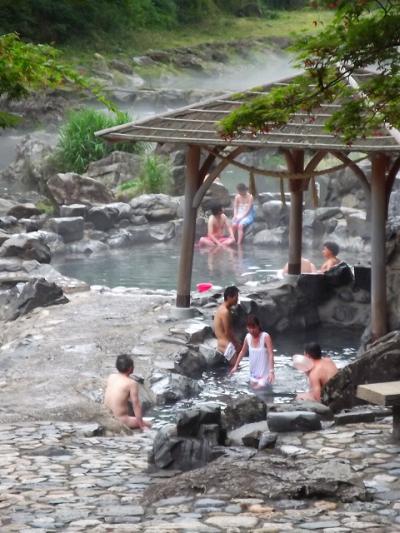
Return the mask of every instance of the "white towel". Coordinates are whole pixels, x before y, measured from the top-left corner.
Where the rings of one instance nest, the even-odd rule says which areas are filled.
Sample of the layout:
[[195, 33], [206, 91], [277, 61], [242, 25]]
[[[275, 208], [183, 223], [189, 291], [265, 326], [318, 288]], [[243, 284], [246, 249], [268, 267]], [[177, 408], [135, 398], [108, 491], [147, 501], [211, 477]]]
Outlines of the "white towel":
[[224, 357], [229, 361], [233, 358], [236, 352], [235, 348], [232, 342], [230, 342], [227, 346], [227, 347], [224, 353]]

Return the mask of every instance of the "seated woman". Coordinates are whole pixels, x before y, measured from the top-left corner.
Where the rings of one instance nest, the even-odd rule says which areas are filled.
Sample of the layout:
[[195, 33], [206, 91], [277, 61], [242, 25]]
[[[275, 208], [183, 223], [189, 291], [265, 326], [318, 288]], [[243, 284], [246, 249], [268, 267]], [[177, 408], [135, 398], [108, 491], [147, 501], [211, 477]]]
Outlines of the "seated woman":
[[248, 192], [248, 187], [242, 183], [237, 184], [237, 193], [234, 200], [234, 214], [232, 222], [233, 231], [237, 233], [237, 244], [240, 245], [243, 240], [245, 227], [253, 223], [255, 215], [254, 210], [254, 202], [253, 195]]
[[339, 252], [339, 247], [337, 243], [328, 241], [323, 244], [322, 254], [324, 258], [324, 262], [320, 268], [320, 272], [324, 273], [340, 263], [342, 262], [337, 256]]
[[[210, 247], [219, 246], [228, 246], [233, 244], [235, 240], [232, 228], [230, 223], [223, 211], [221, 205], [216, 205], [211, 208], [211, 215], [208, 221], [208, 232], [207, 236], [201, 237], [199, 241], [199, 246], [206, 246]], [[228, 236], [225, 236], [227, 232]]]

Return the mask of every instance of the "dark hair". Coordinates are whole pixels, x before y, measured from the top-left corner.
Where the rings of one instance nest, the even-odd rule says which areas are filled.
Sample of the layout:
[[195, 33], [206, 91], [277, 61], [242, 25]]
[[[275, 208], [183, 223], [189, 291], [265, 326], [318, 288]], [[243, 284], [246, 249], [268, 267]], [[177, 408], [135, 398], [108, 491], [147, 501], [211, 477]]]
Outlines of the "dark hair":
[[309, 355], [313, 359], [321, 359], [322, 354], [321, 353], [321, 348], [319, 344], [315, 342], [309, 342], [311, 343], [307, 343], [304, 347], [304, 352]]
[[246, 186], [244, 183], [240, 183], [237, 186], [237, 190], [240, 192], [244, 191], [243, 192], [248, 190], [247, 184]]
[[119, 372], [124, 373], [134, 368], [134, 365], [133, 360], [130, 356], [125, 354], [121, 354], [120, 356], [119, 354], [116, 360], [116, 367]]
[[234, 297], [239, 294], [239, 289], [235, 286], [229, 286], [225, 289], [224, 294], [224, 301], [225, 301], [229, 298]]
[[323, 244], [324, 248], [325, 247], [335, 256], [337, 256], [339, 252], [339, 247], [337, 243], [330, 241], [328, 241]]
[[249, 315], [247, 318], [246, 323], [247, 327], [252, 326], [254, 327], [255, 326], [261, 329], [261, 327], [259, 319], [254, 315]]
[[222, 208], [221, 204], [213, 204], [210, 209], [213, 216], [220, 214], [222, 212]]

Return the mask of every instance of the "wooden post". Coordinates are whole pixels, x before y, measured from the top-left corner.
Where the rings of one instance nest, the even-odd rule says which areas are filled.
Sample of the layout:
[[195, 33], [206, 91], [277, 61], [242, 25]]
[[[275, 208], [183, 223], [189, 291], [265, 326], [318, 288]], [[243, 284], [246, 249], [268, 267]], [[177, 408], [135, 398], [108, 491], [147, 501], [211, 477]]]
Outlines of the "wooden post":
[[393, 419], [393, 430], [392, 437], [395, 442], [400, 442], [400, 406], [398, 405], [393, 405], [392, 409]]
[[184, 217], [180, 259], [176, 303], [176, 307], [182, 307], [186, 308], [190, 307], [190, 295], [192, 272], [195, 236], [197, 209], [193, 207], [193, 200], [199, 186], [200, 147], [195, 145], [189, 145], [187, 150], [186, 159], [186, 175], [184, 201]]
[[[288, 274], [299, 275], [301, 272], [302, 238], [303, 206], [303, 192], [304, 184], [303, 180], [293, 179], [289, 179], [289, 185], [291, 197], [290, 206], [289, 233], [289, 247], [288, 270]], [[304, 171], [304, 152], [300, 150], [293, 150], [292, 157], [287, 159], [288, 167], [288, 171], [298, 173]]]
[[372, 156], [371, 183], [371, 327], [373, 341], [387, 333], [387, 306], [386, 283], [386, 234], [385, 230], [386, 216], [386, 189], [385, 184], [388, 159], [386, 155], [381, 153]]

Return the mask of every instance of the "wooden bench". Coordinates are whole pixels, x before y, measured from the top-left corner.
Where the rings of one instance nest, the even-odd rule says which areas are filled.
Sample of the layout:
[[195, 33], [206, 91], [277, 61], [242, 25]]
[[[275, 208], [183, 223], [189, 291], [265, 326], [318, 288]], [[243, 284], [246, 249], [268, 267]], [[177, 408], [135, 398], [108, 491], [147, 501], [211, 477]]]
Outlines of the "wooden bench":
[[393, 440], [400, 441], [400, 381], [393, 381], [391, 382], [373, 383], [369, 384], [359, 385], [357, 388], [356, 397], [370, 403], [385, 406], [391, 406], [393, 415]]

